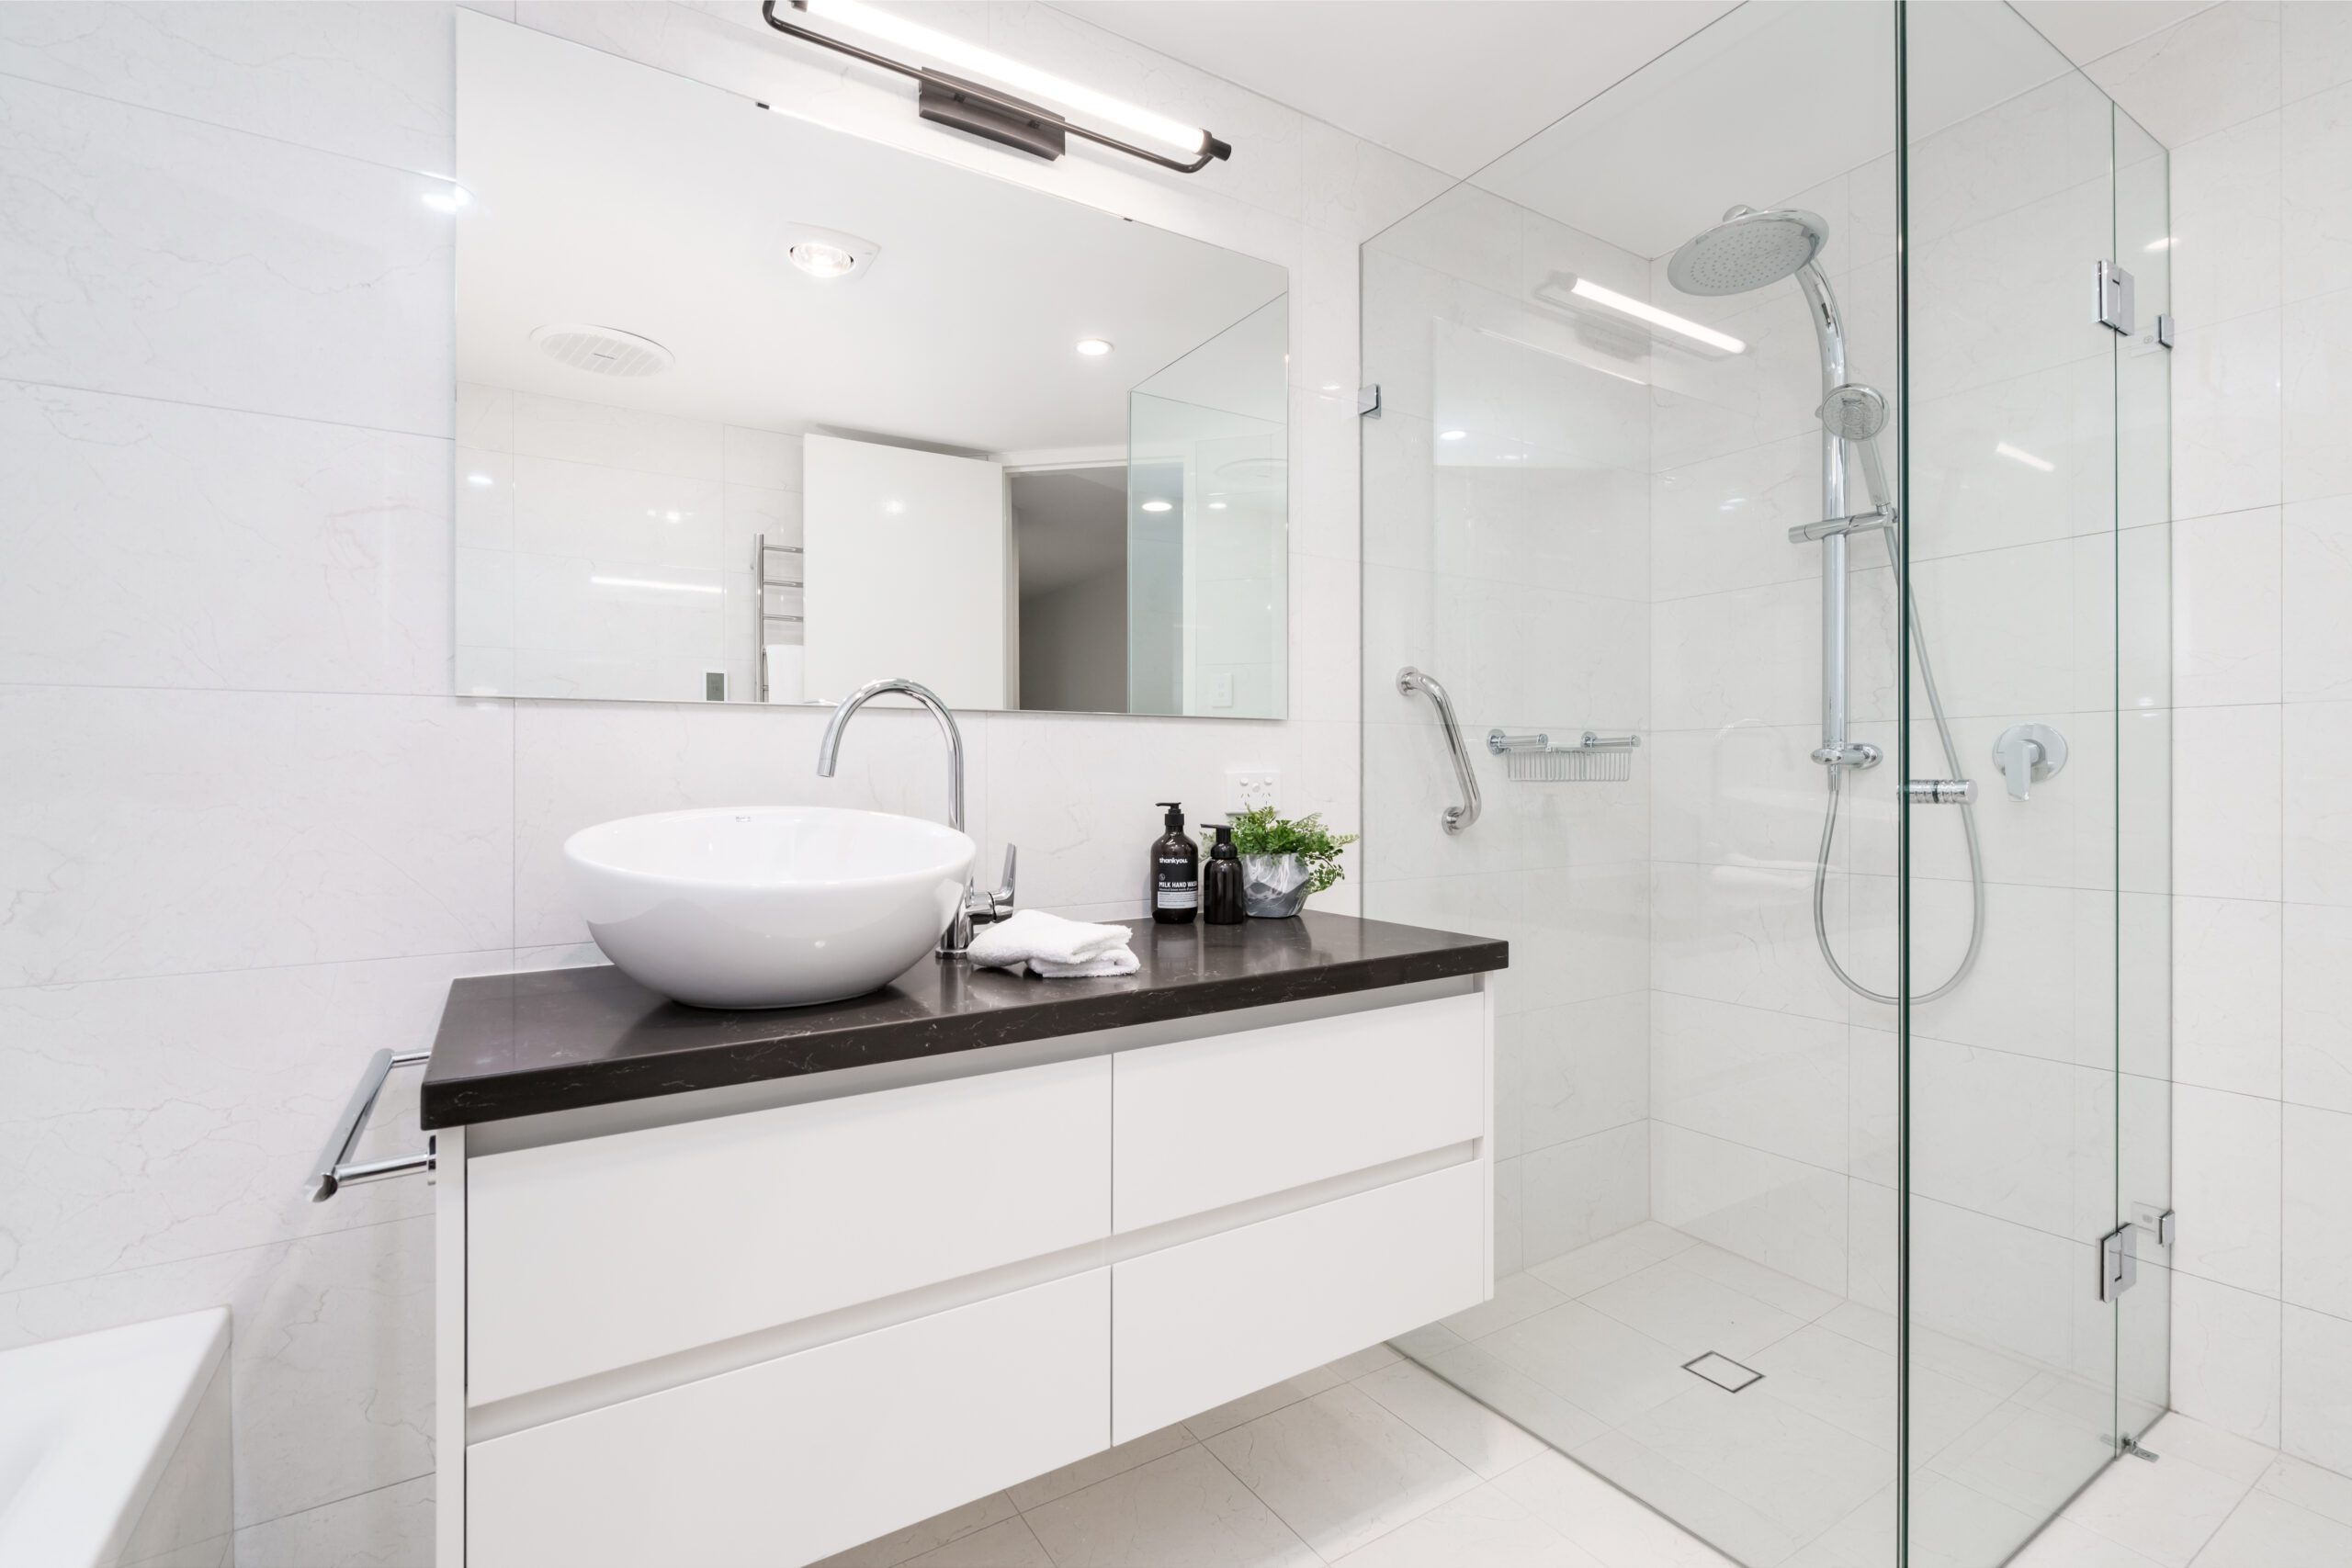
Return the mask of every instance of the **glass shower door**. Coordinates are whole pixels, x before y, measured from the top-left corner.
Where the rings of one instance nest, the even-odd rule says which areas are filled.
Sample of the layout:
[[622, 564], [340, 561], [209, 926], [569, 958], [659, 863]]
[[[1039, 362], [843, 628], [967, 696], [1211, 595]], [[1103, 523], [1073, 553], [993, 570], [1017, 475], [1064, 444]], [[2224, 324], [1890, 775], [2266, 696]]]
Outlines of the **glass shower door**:
[[[2162, 361], [2154, 326], [2165, 303], [2162, 152], [2007, 7], [1936, 1], [1905, 7], [1905, 511], [1906, 698], [1899, 733], [1903, 778], [1974, 780], [1973, 805], [1933, 804], [1916, 788], [1899, 799], [1894, 896], [1905, 912], [1904, 1108], [1909, 1562], [1989, 1568], [2005, 1561], [2163, 1409], [2164, 1268], [2154, 1221], [2166, 1205], [2162, 870], [2145, 852], [2161, 841], [2163, 585]], [[2111, 288], [2113, 326], [2095, 311], [2101, 262], [2131, 275], [2132, 288]]]

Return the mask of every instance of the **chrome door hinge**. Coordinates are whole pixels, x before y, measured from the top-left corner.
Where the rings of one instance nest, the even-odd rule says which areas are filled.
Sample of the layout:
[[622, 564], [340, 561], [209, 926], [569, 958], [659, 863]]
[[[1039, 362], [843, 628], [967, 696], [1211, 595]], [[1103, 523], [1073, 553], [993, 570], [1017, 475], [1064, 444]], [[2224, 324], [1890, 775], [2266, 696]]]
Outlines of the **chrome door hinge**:
[[2176, 1213], [2171, 1208], [2161, 1208], [2152, 1203], [2134, 1204], [2132, 1213], [2133, 1224], [2143, 1231], [2153, 1235], [2158, 1246], [2167, 1247], [2173, 1247], [2176, 1231]]
[[2159, 313], [2155, 319], [2154, 340], [2157, 345], [2165, 349], [2174, 348], [2176, 342], [2176, 320], [2170, 313]]
[[2134, 285], [2132, 276], [2113, 261], [2102, 260], [2097, 263], [2095, 321], [2126, 337], [2135, 332]]
[[1357, 395], [1358, 412], [1361, 417], [1376, 419], [1381, 417], [1382, 409], [1380, 386], [1376, 382], [1361, 386]]
[[2113, 1303], [2137, 1282], [2136, 1256], [2132, 1240], [2135, 1227], [2128, 1224], [2119, 1226], [2100, 1238], [2098, 1245], [2098, 1299], [2103, 1303]]

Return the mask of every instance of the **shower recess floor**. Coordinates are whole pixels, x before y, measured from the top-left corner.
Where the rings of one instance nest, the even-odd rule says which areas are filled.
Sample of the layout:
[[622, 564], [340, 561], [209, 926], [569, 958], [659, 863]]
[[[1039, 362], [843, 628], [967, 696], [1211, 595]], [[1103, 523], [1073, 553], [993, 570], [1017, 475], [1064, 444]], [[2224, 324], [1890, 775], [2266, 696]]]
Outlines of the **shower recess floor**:
[[[1750, 1568], [1881, 1568], [1894, 1560], [1896, 1392], [1894, 1317], [1655, 1223], [1646, 1223], [1499, 1280], [1494, 1300], [1395, 1341], [1408, 1356]], [[2112, 1415], [2107, 1392], [2058, 1371], [1915, 1325], [1912, 1510], [1952, 1568], [1995, 1568], [2063, 1506], [2109, 1453]]]

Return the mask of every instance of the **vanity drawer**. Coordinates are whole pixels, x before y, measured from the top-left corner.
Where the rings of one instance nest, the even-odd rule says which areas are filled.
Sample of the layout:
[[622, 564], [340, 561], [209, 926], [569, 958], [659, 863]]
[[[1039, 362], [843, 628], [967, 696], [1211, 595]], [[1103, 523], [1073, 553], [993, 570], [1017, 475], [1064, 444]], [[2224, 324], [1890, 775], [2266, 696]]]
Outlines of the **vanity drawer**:
[[1385, 1007], [1122, 1053], [1114, 1058], [1113, 1104], [1115, 1163], [1113, 1212], [1114, 1229], [1125, 1232], [1484, 1136], [1489, 1092], [1485, 997], [1474, 993]]
[[469, 1568], [633, 1568], [672, 1563], [705, 1568], [775, 1568], [807, 1563], [1108, 1447], [1109, 1272], [1100, 1269], [469, 1446], [467, 1451], [467, 1559]]
[[1487, 1294], [1486, 1248], [1487, 1163], [1480, 1159], [1115, 1264], [1113, 1274], [1113, 1443], [1125, 1441], [1478, 1303]]
[[1094, 1241], [1108, 1234], [1110, 1062], [1099, 1058], [1035, 1066], [484, 1156], [469, 1161], [467, 1174], [468, 1404], [477, 1405]]

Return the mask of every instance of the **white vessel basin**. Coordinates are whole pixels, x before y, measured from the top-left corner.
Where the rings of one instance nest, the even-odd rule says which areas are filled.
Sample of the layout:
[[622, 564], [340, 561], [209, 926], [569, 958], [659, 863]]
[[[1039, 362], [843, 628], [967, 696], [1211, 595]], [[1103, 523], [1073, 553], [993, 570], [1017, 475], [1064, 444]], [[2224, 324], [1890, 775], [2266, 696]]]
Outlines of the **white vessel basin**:
[[977, 846], [967, 835], [941, 824], [891, 814], [816, 807], [693, 809], [618, 819], [582, 830], [566, 840], [565, 859], [593, 938], [619, 968], [641, 984], [687, 1005], [727, 1009], [801, 1006], [857, 996], [888, 983], [934, 948], [963, 897]]

